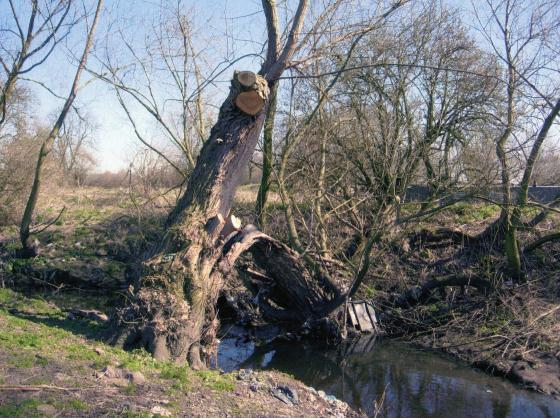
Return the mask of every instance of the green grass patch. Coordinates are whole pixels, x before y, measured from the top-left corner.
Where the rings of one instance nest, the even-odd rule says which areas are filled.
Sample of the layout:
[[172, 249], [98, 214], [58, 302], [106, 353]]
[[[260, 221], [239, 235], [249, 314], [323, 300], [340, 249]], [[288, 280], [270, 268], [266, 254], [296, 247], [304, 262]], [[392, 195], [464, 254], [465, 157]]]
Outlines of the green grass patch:
[[233, 391], [235, 388], [234, 378], [233, 375], [226, 374], [222, 375], [218, 371], [212, 370], [203, 370], [201, 371], [196, 371], [195, 374], [197, 377], [201, 378], [205, 386], [218, 391]]
[[462, 203], [457, 203], [449, 208], [449, 213], [455, 216], [455, 221], [462, 224], [465, 224], [482, 221], [498, 216], [500, 209], [499, 205], [487, 204], [473, 204], [464, 202]]
[[144, 350], [138, 349], [128, 352], [122, 350], [114, 349], [114, 352], [118, 360], [122, 367], [127, 369], [131, 371], [143, 371], [149, 369], [155, 369], [162, 364], [157, 362], [151, 355]]
[[43, 403], [39, 400], [33, 399], [26, 399], [12, 405], [4, 405], [0, 406], [0, 417], [5, 418], [36, 418], [44, 416], [37, 411], [37, 407]]
[[163, 379], [170, 380], [174, 380], [173, 387], [177, 389], [183, 390], [187, 390], [190, 380], [190, 370], [187, 366], [183, 366], [177, 365], [170, 363], [164, 363], [159, 366], [161, 367], [160, 376]]

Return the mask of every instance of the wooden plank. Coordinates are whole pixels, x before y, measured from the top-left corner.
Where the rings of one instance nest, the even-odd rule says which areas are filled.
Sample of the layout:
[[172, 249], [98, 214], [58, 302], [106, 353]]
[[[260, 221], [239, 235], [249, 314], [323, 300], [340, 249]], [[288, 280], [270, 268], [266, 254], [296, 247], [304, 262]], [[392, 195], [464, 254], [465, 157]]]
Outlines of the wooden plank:
[[376, 333], [380, 331], [379, 326], [379, 324], [377, 320], [375, 311], [372, 305], [368, 303], [364, 303], [369, 316], [371, 320], [372, 325]]
[[368, 303], [365, 303], [365, 306], [367, 310], [369, 316], [372, 322], [372, 323], [377, 324], [378, 322], [377, 320], [375, 311], [372, 305]]
[[364, 302], [358, 304], [354, 304], [354, 308], [359, 324], [361, 331], [367, 332], [371, 332], [374, 328], [370, 318], [366, 310]]
[[347, 305], [347, 310], [350, 320], [351, 323], [354, 328], [358, 328], [359, 327], [359, 323], [354, 312], [352, 303], [351, 303]]

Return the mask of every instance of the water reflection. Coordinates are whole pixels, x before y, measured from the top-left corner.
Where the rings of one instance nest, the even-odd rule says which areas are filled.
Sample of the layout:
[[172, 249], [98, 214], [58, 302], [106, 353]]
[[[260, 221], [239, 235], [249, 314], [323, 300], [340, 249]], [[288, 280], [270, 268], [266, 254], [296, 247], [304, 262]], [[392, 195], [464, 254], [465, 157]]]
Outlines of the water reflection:
[[290, 374], [309, 385], [342, 399], [371, 416], [375, 410], [375, 403], [385, 394], [380, 416], [391, 418], [410, 417], [509, 417], [513, 418], [538, 417], [560, 417], [560, 402], [549, 397], [522, 390], [508, 382], [471, 369], [432, 353], [420, 351], [398, 343], [378, 342], [369, 345], [370, 352], [348, 354], [350, 347], [340, 347], [336, 350], [326, 350], [302, 343], [277, 343], [263, 347], [255, 347], [235, 339], [225, 339], [220, 346], [218, 359], [220, 367], [226, 371], [237, 368], [276, 369]]

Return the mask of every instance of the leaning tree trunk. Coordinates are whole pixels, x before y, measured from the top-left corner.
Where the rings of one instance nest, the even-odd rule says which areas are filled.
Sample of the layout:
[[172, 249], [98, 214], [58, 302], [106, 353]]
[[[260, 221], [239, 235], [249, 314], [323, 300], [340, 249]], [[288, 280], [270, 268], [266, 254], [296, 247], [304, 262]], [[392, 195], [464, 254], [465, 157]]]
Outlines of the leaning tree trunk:
[[250, 225], [241, 230], [230, 210], [241, 167], [250, 157], [256, 144], [264, 119], [264, 107], [269, 94], [269, 85], [263, 77], [249, 72], [236, 72], [232, 81], [229, 96], [221, 107], [218, 119], [202, 149], [185, 194], [167, 220], [166, 232], [152, 256], [144, 262], [140, 276], [135, 286], [136, 292], [129, 306], [119, 313], [120, 326], [112, 342], [126, 346], [144, 346], [156, 359], [180, 362], [188, 361], [192, 368], [202, 368], [215, 351], [218, 321], [215, 309], [218, 296], [228, 275], [232, 274], [237, 258], [246, 251], [252, 252], [254, 265], [267, 273], [267, 282], [259, 282], [259, 306], [266, 318], [299, 324], [323, 318], [337, 308], [342, 302], [341, 292], [324, 268], [313, 266], [304, 257]]
[[239, 176], [240, 169], [251, 156], [259, 136], [264, 116], [263, 110], [269, 94], [268, 82], [262, 77], [250, 72], [236, 72], [232, 81], [229, 95], [221, 107], [218, 119], [202, 149], [195, 168], [188, 183], [187, 190], [168, 219], [165, 234], [153, 256], [144, 262], [134, 302], [124, 314], [123, 320], [127, 322], [126, 317], [131, 315], [138, 324], [128, 338], [141, 340], [143, 345], [158, 359], [168, 359], [180, 362], [188, 360], [193, 368], [202, 367], [200, 348], [200, 341], [212, 348], [217, 323], [214, 307], [223, 282], [223, 274], [214, 267], [220, 258], [225, 240], [226, 219], [230, 216], [231, 204]]
[[168, 218], [165, 234], [152, 256], [145, 261], [135, 287], [137, 291], [130, 305], [118, 315], [125, 332], [116, 334], [113, 342], [127, 346], [142, 345], [158, 359], [180, 362], [188, 361], [192, 368], [201, 368], [216, 348], [215, 336], [218, 325], [215, 308], [217, 299], [226, 277], [231, 274], [237, 259], [244, 251], [251, 250], [256, 265], [266, 271], [275, 283], [261, 296], [262, 308], [271, 318], [282, 319], [281, 305], [288, 312], [297, 312], [289, 318], [298, 323], [324, 316], [329, 303], [341, 295], [337, 287], [323, 271], [310, 271], [299, 255], [284, 245], [249, 226], [241, 230], [230, 213], [233, 196], [243, 164], [248, 161], [255, 147], [264, 119], [264, 109], [269, 93], [269, 85], [263, 77], [249, 72], [236, 72], [231, 84], [230, 93], [221, 108], [218, 119], [202, 149], [185, 194]]
[[[260, 283], [259, 305], [273, 318], [277, 319], [284, 315], [299, 324], [329, 316], [346, 300], [323, 265], [293, 251], [285, 245], [267, 236], [249, 225], [241, 230], [230, 211], [241, 168], [250, 160], [262, 128], [270, 93], [295, 52], [297, 40], [303, 26], [308, 0], [299, 0], [284, 47], [280, 50], [278, 19], [275, 0], [262, 0], [268, 33], [268, 46], [267, 57], [258, 75], [249, 71], [236, 72], [231, 83], [229, 95], [221, 106], [217, 121], [202, 149], [184, 194], [168, 218], [165, 234], [151, 256], [144, 263], [129, 305], [117, 315], [123, 332], [114, 336], [114, 343], [130, 346], [140, 343], [157, 358], [181, 362], [188, 361], [192, 368], [204, 367], [204, 362], [214, 353], [218, 323], [216, 312], [217, 297], [225, 279], [231, 273], [239, 256], [246, 251], [252, 251], [255, 265], [266, 271], [266, 279], [270, 283]], [[403, 3], [397, 2], [386, 15], [390, 13]], [[358, 42], [366, 31], [353, 42]]]

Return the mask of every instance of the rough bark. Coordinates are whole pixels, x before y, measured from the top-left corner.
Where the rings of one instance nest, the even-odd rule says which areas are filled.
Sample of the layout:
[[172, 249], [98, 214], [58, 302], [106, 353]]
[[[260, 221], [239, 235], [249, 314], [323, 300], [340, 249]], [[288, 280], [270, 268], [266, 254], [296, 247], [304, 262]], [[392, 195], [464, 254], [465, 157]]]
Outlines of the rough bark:
[[[229, 95], [220, 108], [219, 117], [203, 147], [185, 193], [167, 219], [165, 234], [153, 255], [144, 264], [133, 303], [120, 315], [123, 325], [132, 320], [137, 322], [130, 341], [120, 341], [124, 343], [141, 343], [155, 358], [183, 362], [188, 360], [193, 368], [203, 368], [204, 359], [215, 345], [215, 332], [218, 324], [214, 307], [227, 270], [214, 268], [220, 259], [225, 242], [220, 233], [230, 215], [231, 205], [242, 165], [250, 158], [259, 136], [264, 117], [262, 112], [255, 116], [246, 114], [236, 106], [236, 97], [250, 91], [267, 101], [269, 93], [268, 83], [262, 76], [254, 74], [254, 83], [249, 85], [246, 72], [236, 72], [231, 83]], [[201, 346], [208, 351], [201, 353]]]

